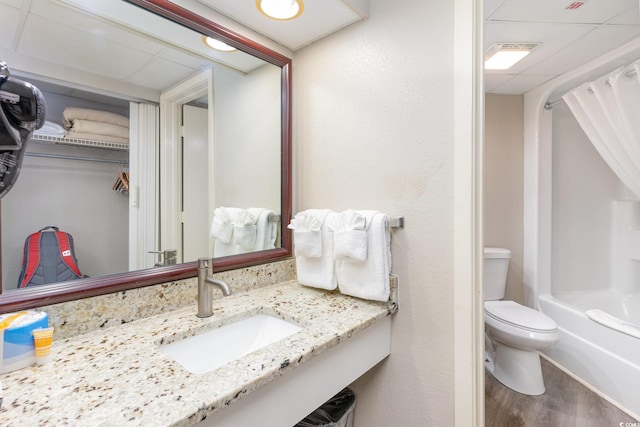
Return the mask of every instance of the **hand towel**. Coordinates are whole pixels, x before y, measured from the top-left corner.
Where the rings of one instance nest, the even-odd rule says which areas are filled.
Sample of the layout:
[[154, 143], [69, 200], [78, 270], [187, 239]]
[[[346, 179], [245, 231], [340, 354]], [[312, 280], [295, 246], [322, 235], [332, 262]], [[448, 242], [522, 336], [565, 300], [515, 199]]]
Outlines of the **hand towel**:
[[360, 298], [381, 301], [387, 301], [390, 293], [389, 280], [391, 265], [389, 219], [387, 215], [374, 211], [360, 211], [365, 218], [371, 218], [366, 224], [367, 240], [367, 258], [363, 261], [347, 258], [336, 260], [336, 273], [339, 289], [344, 294]]
[[235, 242], [238, 247], [238, 253], [244, 253], [253, 250], [256, 244], [257, 235], [256, 216], [247, 210], [242, 210], [237, 213], [234, 222], [234, 238]]
[[317, 215], [309, 214], [305, 212], [300, 212], [293, 218], [288, 226], [288, 228], [293, 230], [294, 246], [294, 254], [298, 257], [310, 257], [314, 258], [321, 257], [323, 253], [321, 222]]
[[354, 261], [364, 261], [367, 257], [367, 223], [370, 222], [374, 211], [367, 211], [368, 218], [363, 215], [359, 212], [352, 210], [347, 210], [336, 215], [328, 225], [329, 229], [334, 232], [334, 256], [336, 260], [350, 259]]
[[223, 207], [219, 207], [214, 210], [214, 217], [212, 221], [210, 233], [210, 237], [224, 243], [230, 243], [233, 235], [233, 221], [231, 216], [229, 210]]
[[296, 265], [297, 279], [300, 284], [307, 286], [330, 290], [336, 289], [337, 283], [335, 273], [333, 251], [333, 239], [332, 232], [326, 227], [326, 223], [335, 213], [325, 209], [311, 209], [304, 211], [305, 215], [313, 216], [317, 218], [321, 224], [322, 252], [322, 256], [318, 257], [314, 257], [296, 256]]
[[[212, 222], [210, 237], [214, 238], [214, 257], [220, 257], [234, 255], [238, 253], [237, 246], [233, 235], [234, 227], [234, 223], [237, 216], [244, 209], [229, 207], [219, 207], [214, 210], [214, 219]], [[216, 219], [216, 214], [218, 215], [219, 223], [214, 226]], [[227, 235], [230, 235], [229, 241], [225, 241]], [[216, 233], [220, 233], [220, 238], [216, 238]], [[220, 225], [220, 229], [218, 229], [218, 225]]]
[[256, 233], [256, 241], [253, 250], [256, 251], [271, 249], [275, 248], [275, 243], [277, 236], [279, 221], [279, 216], [274, 212], [268, 209], [260, 208], [250, 208], [247, 210], [257, 218], [256, 223], [257, 230]]

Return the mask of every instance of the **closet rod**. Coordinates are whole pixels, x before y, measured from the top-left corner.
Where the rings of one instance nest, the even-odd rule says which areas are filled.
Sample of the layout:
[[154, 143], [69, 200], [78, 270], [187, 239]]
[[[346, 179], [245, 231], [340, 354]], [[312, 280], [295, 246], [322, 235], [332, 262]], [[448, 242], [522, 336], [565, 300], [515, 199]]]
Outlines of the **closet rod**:
[[128, 164], [128, 161], [124, 160], [106, 159], [90, 157], [69, 156], [63, 155], [50, 154], [42, 153], [31, 153], [29, 152], [24, 155], [35, 157], [50, 158], [73, 160], [87, 161], [108, 163], [121, 164], [125, 165]]

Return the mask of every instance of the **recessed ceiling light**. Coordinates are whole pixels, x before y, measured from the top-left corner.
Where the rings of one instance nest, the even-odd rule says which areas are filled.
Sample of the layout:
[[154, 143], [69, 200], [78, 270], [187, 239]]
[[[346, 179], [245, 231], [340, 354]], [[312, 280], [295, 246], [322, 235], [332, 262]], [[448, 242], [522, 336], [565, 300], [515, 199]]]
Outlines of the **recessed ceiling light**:
[[270, 18], [280, 20], [289, 20], [297, 18], [303, 13], [304, 5], [302, 0], [256, 0], [256, 7], [261, 13]]
[[485, 55], [485, 69], [490, 70], [504, 70], [509, 68], [529, 54], [539, 43], [496, 43], [489, 48]]
[[206, 36], [202, 36], [202, 39], [205, 44], [209, 47], [219, 51], [227, 52], [231, 52], [236, 50], [237, 49], [225, 43], [210, 37]]

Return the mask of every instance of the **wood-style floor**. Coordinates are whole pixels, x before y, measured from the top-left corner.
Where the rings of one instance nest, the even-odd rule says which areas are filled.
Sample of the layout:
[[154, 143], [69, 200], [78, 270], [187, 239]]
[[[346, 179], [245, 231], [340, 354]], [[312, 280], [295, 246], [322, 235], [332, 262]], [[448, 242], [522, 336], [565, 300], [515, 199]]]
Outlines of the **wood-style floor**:
[[[630, 423], [640, 426], [640, 422], [600, 397], [547, 361], [542, 358], [542, 367], [546, 391], [542, 396], [529, 396], [518, 393], [504, 386], [485, 370], [485, 427], [513, 427], [517, 426], [538, 427], [616, 427]], [[637, 394], [637, 389], [629, 391]]]

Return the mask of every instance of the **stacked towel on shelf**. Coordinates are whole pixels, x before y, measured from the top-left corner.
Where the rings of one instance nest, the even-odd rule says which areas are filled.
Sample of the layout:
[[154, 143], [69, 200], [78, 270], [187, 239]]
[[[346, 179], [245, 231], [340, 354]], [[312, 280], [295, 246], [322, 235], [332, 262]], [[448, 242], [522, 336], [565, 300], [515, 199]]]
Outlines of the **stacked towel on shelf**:
[[246, 209], [230, 207], [220, 207], [215, 209], [210, 232], [210, 237], [214, 239], [214, 257], [233, 255], [274, 248], [277, 236], [278, 216], [275, 212], [261, 208], [252, 208]]
[[34, 131], [34, 135], [46, 136], [65, 137], [66, 131], [61, 125], [46, 120], [44, 124], [41, 128]]
[[287, 227], [293, 230], [293, 236], [295, 248], [297, 277], [298, 282], [307, 286], [330, 290], [336, 289], [337, 283], [334, 267], [333, 246], [333, 237], [331, 231], [326, 227], [326, 223], [336, 214], [326, 209], [311, 209], [298, 213]]
[[68, 130], [66, 137], [124, 144], [129, 144], [129, 118], [121, 115], [105, 111], [96, 110], [72, 107], [67, 107], [63, 112], [63, 127]]
[[375, 211], [368, 210], [360, 211], [349, 210], [337, 213], [326, 210], [309, 210], [297, 214], [289, 226], [293, 230], [298, 280], [301, 284], [330, 290], [338, 287], [341, 293], [360, 298], [379, 301], [388, 301], [390, 293], [391, 257], [389, 219], [388, 215]]

